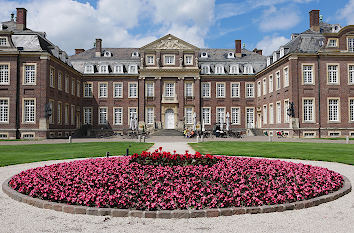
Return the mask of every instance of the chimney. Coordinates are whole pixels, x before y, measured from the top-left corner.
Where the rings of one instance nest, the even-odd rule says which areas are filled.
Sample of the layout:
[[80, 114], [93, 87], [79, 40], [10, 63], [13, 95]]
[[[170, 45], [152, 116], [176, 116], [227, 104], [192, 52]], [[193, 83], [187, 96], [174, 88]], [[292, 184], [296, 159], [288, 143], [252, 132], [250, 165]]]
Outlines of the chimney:
[[319, 19], [319, 10], [313, 10], [309, 12], [310, 18], [310, 29], [315, 32], [320, 32]]
[[241, 40], [235, 40], [235, 56], [238, 57], [242, 57], [241, 42]]
[[96, 44], [95, 42], [96, 47], [96, 51], [95, 56], [97, 57], [101, 57], [102, 51], [102, 39], [96, 39]]
[[256, 48], [252, 51], [260, 55], [262, 55], [262, 50], [260, 50]]
[[85, 49], [75, 49], [75, 55], [79, 54], [85, 51]]
[[17, 8], [16, 26], [16, 29], [19, 30], [24, 30], [26, 29], [26, 25], [27, 11], [25, 8]]

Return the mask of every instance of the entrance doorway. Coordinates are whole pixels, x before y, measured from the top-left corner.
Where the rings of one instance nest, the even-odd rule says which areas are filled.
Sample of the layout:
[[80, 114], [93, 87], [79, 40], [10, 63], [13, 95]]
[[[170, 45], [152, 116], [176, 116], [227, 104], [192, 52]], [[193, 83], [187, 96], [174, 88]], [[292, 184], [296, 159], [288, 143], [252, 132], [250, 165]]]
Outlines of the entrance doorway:
[[167, 109], [165, 112], [165, 129], [175, 129], [175, 118], [174, 120], [175, 116], [174, 111], [171, 109]]

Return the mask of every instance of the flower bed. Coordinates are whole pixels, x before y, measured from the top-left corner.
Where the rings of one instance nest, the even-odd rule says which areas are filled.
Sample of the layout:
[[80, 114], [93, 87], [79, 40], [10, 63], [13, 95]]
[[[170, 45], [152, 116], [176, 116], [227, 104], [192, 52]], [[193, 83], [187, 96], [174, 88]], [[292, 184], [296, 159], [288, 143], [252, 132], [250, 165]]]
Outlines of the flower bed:
[[[37, 198], [62, 203], [77, 205], [126, 209], [150, 210], [193, 209], [228, 207], [268, 205], [286, 203], [309, 199], [330, 193], [339, 189], [343, 186], [343, 177], [339, 174], [324, 168], [276, 160], [216, 156], [188, 155], [178, 155], [160, 152], [156, 152], [152, 154], [144, 153], [140, 156], [103, 158], [91, 159], [62, 163], [30, 169], [14, 176], [9, 183], [10, 187], [21, 193]], [[190, 165], [184, 161], [189, 157], [193, 163], [198, 165]], [[182, 162], [171, 164], [169, 160], [177, 160]], [[208, 158], [212, 163], [200, 162]], [[152, 161], [154, 157], [159, 159]], [[138, 162], [133, 160], [138, 158]]]

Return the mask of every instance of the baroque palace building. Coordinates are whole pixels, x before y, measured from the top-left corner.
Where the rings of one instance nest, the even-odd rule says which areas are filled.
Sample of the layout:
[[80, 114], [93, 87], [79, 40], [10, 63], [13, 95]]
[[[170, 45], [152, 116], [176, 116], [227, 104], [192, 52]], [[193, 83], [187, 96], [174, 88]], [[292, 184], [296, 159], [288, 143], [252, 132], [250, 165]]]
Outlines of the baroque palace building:
[[17, 18], [1, 24], [0, 37], [0, 138], [59, 138], [71, 135], [80, 136], [91, 136], [110, 133], [126, 133], [131, 127], [131, 120], [136, 118], [139, 130], [153, 131], [161, 129], [175, 129], [180, 131], [195, 126], [199, 131], [203, 122], [206, 130], [212, 130], [215, 125], [230, 119], [230, 129], [236, 131], [245, 131], [251, 135], [274, 134], [280, 130], [292, 137], [323, 137], [354, 136], [354, 25], [343, 27], [322, 22], [319, 10], [311, 10], [310, 15], [310, 28], [302, 33], [292, 34], [290, 42], [282, 46], [270, 56], [262, 56], [262, 50], [255, 49], [251, 51], [245, 49], [240, 40], [235, 40], [235, 49], [206, 49], [197, 47], [169, 34], [140, 48], [103, 48], [102, 39], [96, 39], [94, 49], [75, 49], [75, 55], [69, 57], [66, 53], [47, 39], [45, 33], [33, 31], [26, 27], [26, 9], [17, 7]]

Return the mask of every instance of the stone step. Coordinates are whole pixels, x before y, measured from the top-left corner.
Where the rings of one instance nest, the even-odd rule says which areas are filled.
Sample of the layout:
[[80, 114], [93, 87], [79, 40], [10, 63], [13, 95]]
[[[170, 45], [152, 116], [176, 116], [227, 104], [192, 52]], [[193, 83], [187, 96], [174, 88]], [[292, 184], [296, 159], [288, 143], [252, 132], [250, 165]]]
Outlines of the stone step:
[[151, 134], [153, 136], [183, 136], [183, 133], [179, 131], [172, 129], [161, 129], [163, 130], [159, 130]]

